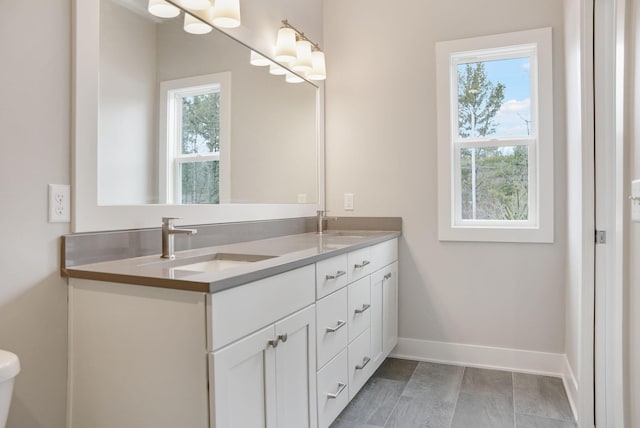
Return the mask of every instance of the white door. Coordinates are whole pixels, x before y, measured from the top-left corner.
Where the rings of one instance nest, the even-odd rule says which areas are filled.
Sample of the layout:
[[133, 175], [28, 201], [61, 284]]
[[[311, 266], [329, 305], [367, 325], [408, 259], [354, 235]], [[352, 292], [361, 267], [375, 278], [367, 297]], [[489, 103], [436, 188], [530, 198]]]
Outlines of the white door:
[[382, 342], [383, 351], [386, 356], [396, 345], [398, 341], [398, 327], [397, 323], [398, 315], [398, 299], [397, 262], [395, 262], [385, 270], [382, 283], [383, 299], [382, 326], [383, 329]]
[[[276, 337], [280, 339], [279, 343], [275, 350], [276, 378], [277, 428], [317, 428], [316, 379], [316, 369], [315, 304], [276, 323], [275, 328]], [[253, 427], [258, 425], [244, 425], [244, 427]]]
[[271, 325], [210, 355], [210, 383], [213, 387], [211, 391], [211, 422], [212, 428], [274, 428], [278, 426], [276, 422], [275, 359], [275, 348], [269, 343], [275, 338], [275, 327]]
[[625, 42], [625, 0], [596, 0], [594, 12], [594, 59], [596, 132], [595, 137], [596, 200], [595, 215], [596, 230], [606, 231], [606, 243], [597, 244], [595, 254], [595, 302], [595, 381], [596, 427], [601, 428], [615, 428], [624, 426], [623, 331], [624, 310], [623, 297], [623, 215], [624, 127], [625, 82], [624, 70], [625, 66], [624, 50]]

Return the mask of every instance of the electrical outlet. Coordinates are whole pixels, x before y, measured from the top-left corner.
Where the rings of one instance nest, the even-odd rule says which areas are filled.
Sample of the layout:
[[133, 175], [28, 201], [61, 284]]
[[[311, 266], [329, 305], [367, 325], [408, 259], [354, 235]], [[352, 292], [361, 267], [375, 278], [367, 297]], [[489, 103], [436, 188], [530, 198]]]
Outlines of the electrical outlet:
[[70, 185], [65, 185], [49, 184], [48, 200], [49, 200], [48, 213], [49, 223], [70, 223]]
[[305, 204], [307, 203], [307, 195], [306, 193], [302, 193], [297, 195], [297, 199], [298, 203]]
[[349, 211], [353, 211], [354, 209], [354, 194], [352, 193], [345, 193], [344, 196], [344, 210]]

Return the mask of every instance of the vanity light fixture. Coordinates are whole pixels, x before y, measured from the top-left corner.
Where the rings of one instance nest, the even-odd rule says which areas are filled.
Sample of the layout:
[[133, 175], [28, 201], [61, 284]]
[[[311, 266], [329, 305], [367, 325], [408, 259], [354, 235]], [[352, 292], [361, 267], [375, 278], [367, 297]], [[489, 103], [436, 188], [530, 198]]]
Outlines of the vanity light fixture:
[[148, 9], [149, 13], [157, 17], [164, 18], [174, 18], [180, 14], [180, 9], [167, 2], [164, 0], [149, 0], [148, 5]]
[[269, 73], [273, 75], [284, 75], [288, 73], [286, 69], [275, 63], [271, 63], [273, 64], [270, 64]]
[[272, 64], [272, 62], [267, 58], [257, 52], [251, 50], [250, 55], [250, 64], [256, 66], [268, 66]]
[[149, 0], [148, 5], [148, 11], [153, 15], [162, 18], [173, 18], [180, 14], [181, 9], [185, 11], [184, 22], [184, 30], [189, 33], [194, 34], [205, 34], [210, 32], [213, 26], [221, 28], [235, 28], [241, 25], [240, 10], [240, 0], [213, 0], [213, 5], [211, 0]]
[[301, 73], [309, 80], [326, 80], [326, 70], [325, 57], [318, 44], [309, 39], [305, 34], [294, 27], [286, 20], [282, 20], [282, 26], [278, 32], [276, 44], [275, 55], [276, 60], [290, 65], [292, 70]]
[[286, 82], [291, 83], [299, 83], [304, 82], [304, 79], [297, 75], [289, 72], [286, 72], [285, 78]]
[[191, 34], [199, 35], [206, 34], [212, 31], [212, 27], [208, 24], [202, 21], [198, 18], [187, 13], [184, 13], [184, 31]]

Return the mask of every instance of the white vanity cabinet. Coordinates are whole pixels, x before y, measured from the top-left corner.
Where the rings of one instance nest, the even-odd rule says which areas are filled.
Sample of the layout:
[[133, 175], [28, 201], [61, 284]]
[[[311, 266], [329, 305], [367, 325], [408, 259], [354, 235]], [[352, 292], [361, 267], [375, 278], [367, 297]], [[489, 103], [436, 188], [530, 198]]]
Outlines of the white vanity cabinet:
[[69, 391], [68, 428], [175, 428], [327, 428], [366, 382], [397, 343], [397, 238], [272, 276], [214, 293], [159, 288], [74, 278], [69, 280]]
[[[347, 280], [339, 284], [323, 281], [324, 287], [318, 288], [317, 315], [318, 391], [318, 419], [320, 428], [328, 427], [357, 393], [397, 344], [397, 238], [350, 252], [346, 255], [347, 265], [341, 270], [347, 272]], [[323, 266], [343, 266], [344, 255], [323, 261]], [[317, 267], [317, 278], [321, 277], [318, 262]], [[326, 275], [323, 269], [322, 278]]]

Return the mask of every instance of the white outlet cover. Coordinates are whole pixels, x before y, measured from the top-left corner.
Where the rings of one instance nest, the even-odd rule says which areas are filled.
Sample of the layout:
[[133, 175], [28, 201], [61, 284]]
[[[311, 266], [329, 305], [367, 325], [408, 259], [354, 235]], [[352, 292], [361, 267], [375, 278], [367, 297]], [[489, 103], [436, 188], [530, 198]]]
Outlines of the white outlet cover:
[[633, 222], [640, 222], [640, 179], [632, 180], [631, 193], [631, 217]]
[[50, 223], [70, 223], [70, 185], [49, 184], [48, 201], [48, 219]]
[[345, 193], [344, 196], [344, 210], [351, 211], [355, 210], [354, 209], [354, 194], [352, 193]]

